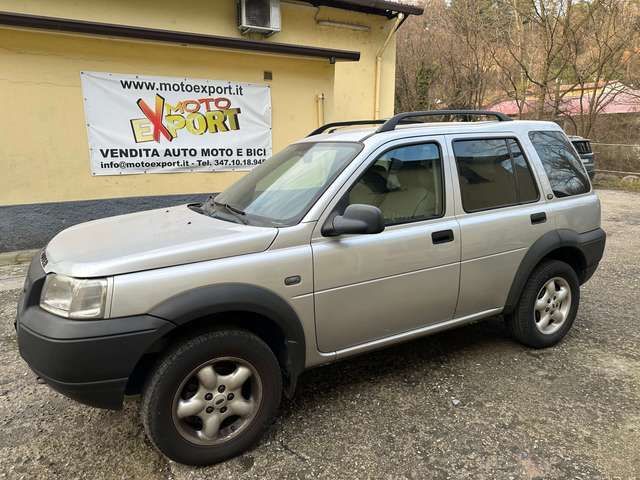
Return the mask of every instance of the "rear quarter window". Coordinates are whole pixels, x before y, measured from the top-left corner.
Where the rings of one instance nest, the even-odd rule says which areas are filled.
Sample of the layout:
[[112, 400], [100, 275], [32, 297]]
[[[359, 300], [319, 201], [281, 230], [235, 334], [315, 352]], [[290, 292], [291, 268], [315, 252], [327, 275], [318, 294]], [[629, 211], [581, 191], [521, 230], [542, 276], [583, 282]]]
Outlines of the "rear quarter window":
[[542, 163], [555, 197], [564, 197], [586, 193], [590, 190], [590, 184], [582, 162], [563, 133], [558, 131], [530, 131], [529, 137]]

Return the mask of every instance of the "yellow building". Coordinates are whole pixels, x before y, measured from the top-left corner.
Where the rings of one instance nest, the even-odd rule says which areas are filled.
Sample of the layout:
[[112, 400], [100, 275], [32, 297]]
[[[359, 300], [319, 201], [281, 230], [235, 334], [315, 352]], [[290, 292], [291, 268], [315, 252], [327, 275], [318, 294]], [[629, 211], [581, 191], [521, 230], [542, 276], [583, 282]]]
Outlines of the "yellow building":
[[[243, 174], [244, 168], [221, 171], [184, 171], [172, 174], [115, 172], [99, 173], [91, 162], [92, 136], [99, 138], [102, 132], [92, 130], [91, 118], [100, 123], [115, 115], [118, 98], [113, 99], [114, 110], [107, 107], [96, 114], [92, 91], [102, 92], [99, 85], [90, 91], [80, 78], [90, 72], [134, 78], [199, 79], [269, 88], [269, 145], [274, 153], [325, 122], [353, 119], [385, 118], [393, 113], [395, 66], [395, 32], [407, 15], [423, 13], [416, 1], [384, 0], [295, 1], [275, 0], [194, 0], [187, 2], [139, 0], [83, 1], [69, 0], [0, 0], [0, 135], [0, 252], [39, 247], [57, 231], [79, 221], [191, 200], [210, 192], [219, 192]], [[265, 30], [240, 27], [264, 22], [264, 18], [245, 17], [266, 4], [270, 14]], [[150, 124], [139, 124], [131, 123], [140, 141], [151, 140]], [[194, 120], [190, 126], [187, 117], [187, 128], [211, 132], [217, 128]]]

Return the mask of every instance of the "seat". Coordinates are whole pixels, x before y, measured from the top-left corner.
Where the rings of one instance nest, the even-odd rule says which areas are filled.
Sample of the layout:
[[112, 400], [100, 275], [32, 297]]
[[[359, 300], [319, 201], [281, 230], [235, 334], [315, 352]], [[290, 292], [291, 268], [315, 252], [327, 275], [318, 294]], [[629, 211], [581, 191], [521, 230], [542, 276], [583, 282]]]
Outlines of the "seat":
[[395, 223], [413, 219], [434, 217], [439, 209], [436, 204], [434, 174], [432, 161], [406, 161], [398, 163], [402, 166], [398, 170], [391, 169], [387, 179], [387, 186], [392, 185], [393, 189], [387, 192], [379, 206], [387, 223]]
[[386, 171], [383, 166], [375, 165], [372, 168], [368, 169], [360, 180], [353, 187], [349, 194], [349, 204], [364, 204], [379, 207], [382, 202], [387, 191], [387, 184]]

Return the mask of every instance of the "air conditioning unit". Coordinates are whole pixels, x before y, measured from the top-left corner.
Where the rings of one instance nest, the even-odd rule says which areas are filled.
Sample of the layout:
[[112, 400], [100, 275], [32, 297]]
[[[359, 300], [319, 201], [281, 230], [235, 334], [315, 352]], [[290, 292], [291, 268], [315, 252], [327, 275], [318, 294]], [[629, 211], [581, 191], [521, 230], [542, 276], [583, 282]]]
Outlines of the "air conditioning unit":
[[255, 32], [270, 35], [281, 30], [281, 23], [280, 0], [238, 0], [238, 26], [242, 33], [246, 33]]

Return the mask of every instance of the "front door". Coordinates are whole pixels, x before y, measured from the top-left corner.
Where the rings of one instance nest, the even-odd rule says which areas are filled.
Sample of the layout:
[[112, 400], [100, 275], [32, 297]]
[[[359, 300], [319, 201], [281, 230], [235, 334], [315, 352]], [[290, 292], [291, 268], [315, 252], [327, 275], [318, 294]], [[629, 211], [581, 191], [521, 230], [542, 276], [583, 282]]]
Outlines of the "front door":
[[[352, 182], [343, 189], [330, 209], [321, 217], [312, 241], [317, 339], [320, 352], [331, 352], [355, 346], [451, 319], [455, 310], [459, 281], [460, 239], [458, 223], [454, 217], [451, 170], [445, 167], [443, 159], [444, 145], [440, 138], [432, 137], [417, 143], [396, 142], [378, 150], [356, 173]], [[341, 212], [350, 204], [369, 204], [380, 208], [385, 219], [386, 229], [380, 234], [324, 237], [320, 234], [321, 225], [332, 212]]]

